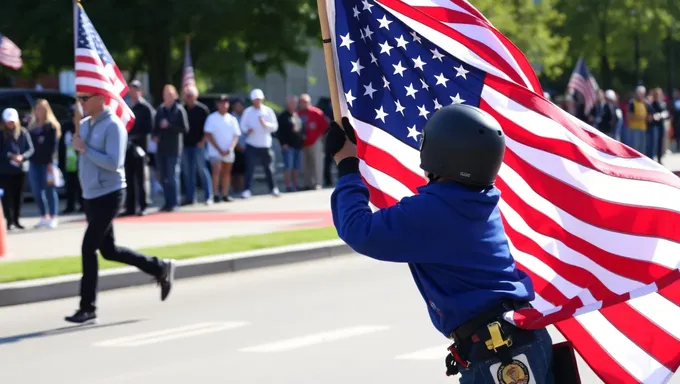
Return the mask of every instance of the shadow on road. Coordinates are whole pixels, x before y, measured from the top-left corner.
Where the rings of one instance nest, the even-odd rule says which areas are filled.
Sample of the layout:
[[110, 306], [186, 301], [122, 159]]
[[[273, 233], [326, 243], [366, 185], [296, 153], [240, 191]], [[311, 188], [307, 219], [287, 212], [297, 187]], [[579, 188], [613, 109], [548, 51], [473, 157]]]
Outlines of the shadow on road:
[[61, 335], [66, 334], [89, 330], [105, 328], [136, 323], [145, 320], [136, 319], [134, 320], [129, 320], [117, 322], [92, 325], [78, 325], [63, 327], [41, 331], [5, 337], [0, 338], [0, 345], [14, 343], [27, 339], [38, 338]]

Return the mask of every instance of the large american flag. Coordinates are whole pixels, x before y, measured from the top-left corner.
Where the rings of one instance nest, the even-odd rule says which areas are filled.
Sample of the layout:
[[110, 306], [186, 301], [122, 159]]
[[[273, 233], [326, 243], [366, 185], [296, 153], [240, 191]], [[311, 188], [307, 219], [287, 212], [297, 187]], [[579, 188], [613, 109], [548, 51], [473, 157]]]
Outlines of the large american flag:
[[128, 90], [128, 85], [85, 11], [80, 4], [76, 4], [74, 14], [76, 18], [75, 51], [75, 77], [76, 93], [99, 94], [107, 96], [107, 104], [121, 120], [128, 130], [133, 128], [135, 117], [132, 111], [123, 99]]
[[23, 63], [21, 56], [22, 52], [20, 48], [17, 45], [4, 35], [0, 34], [0, 64], [15, 69], [19, 69], [22, 67]]
[[190, 42], [188, 38], [186, 41], [183, 74], [182, 88], [182, 92], [186, 91], [189, 88], [196, 88], [194, 72], [190, 51]]
[[500, 210], [513, 255], [519, 267], [531, 276], [536, 292], [533, 308], [504, 314], [507, 319], [526, 329], [555, 324], [597, 374], [607, 383], [665, 383], [680, 363], [680, 179], [661, 166], [628, 147], [605, 136], [546, 100], [537, 78], [523, 54], [490, 24], [472, 5], [462, 0], [326, 0], [341, 111], [352, 120], [357, 134], [361, 173], [369, 190], [373, 209], [388, 207], [417, 192], [416, 188], [426, 182], [419, 164], [418, 146], [424, 124], [440, 108], [456, 102], [476, 106], [493, 115], [504, 127], [507, 149], [496, 186], [501, 190]]
[[585, 113], [587, 113], [594, 107], [597, 102], [597, 92], [599, 88], [596, 80], [589, 70], [582, 57], [579, 57], [571, 76], [567, 88], [569, 90], [573, 90], [579, 93], [584, 97], [585, 105]]

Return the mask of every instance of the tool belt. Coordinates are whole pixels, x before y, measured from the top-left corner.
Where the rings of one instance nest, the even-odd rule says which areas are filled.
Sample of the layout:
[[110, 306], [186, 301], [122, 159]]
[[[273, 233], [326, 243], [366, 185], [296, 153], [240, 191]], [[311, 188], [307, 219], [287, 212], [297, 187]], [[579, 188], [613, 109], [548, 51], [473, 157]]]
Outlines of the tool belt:
[[[484, 360], [495, 357], [499, 358], [503, 364], [509, 364], [513, 361], [510, 349], [514, 344], [523, 345], [533, 341], [533, 331], [520, 329], [502, 319], [502, 313], [532, 307], [528, 302], [513, 302], [507, 301], [488, 310], [470, 320], [453, 331], [450, 336], [453, 342], [448, 349], [450, 353], [446, 358], [447, 376], [457, 375], [461, 367], [465, 369], [471, 367], [470, 358], [477, 360]], [[471, 356], [473, 346], [479, 343], [484, 343], [473, 350], [475, 355]]]

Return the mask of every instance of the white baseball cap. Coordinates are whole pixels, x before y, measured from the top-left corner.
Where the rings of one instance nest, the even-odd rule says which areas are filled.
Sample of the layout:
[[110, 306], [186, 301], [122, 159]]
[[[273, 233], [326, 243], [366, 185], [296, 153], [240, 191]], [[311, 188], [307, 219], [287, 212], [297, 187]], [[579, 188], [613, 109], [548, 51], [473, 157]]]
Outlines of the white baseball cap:
[[616, 99], [616, 95], [615, 91], [614, 91], [610, 89], [605, 91], [605, 98], [613, 101], [614, 100]]
[[12, 108], [8, 108], [3, 111], [2, 117], [4, 122], [14, 122], [19, 121], [19, 115], [16, 109]]
[[251, 100], [260, 99], [265, 99], [263, 91], [260, 89], [253, 89], [250, 94], [250, 98]]

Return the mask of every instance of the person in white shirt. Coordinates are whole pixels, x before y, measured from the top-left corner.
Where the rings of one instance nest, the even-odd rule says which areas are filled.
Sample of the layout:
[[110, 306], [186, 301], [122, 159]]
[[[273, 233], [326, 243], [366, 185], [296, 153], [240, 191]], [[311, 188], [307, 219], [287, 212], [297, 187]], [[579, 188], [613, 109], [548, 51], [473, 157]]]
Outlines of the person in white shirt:
[[241, 135], [241, 131], [237, 119], [232, 115], [228, 113], [229, 107], [229, 95], [221, 95], [217, 102], [217, 106], [218, 110], [210, 114], [206, 120], [204, 128], [204, 132], [208, 145], [208, 156], [212, 165], [212, 180], [214, 196], [214, 202], [220, 202], [220, 195], [218, 192], [221, 183], [221, 199], [228, 202], [233, 200], [229, 195], [232, 168], [235, 158], [235, 148]]
[[271, 108], [263, 104], [264, 95], [261, 89], [253, 89], [250, 95], [253, 105], [245, 109], [241, 118], [241, 127], [246, 136], [246, 147], [245, 151], [246, 161], [245, 189], [242, 194], [243, 199], [252, 196], [250, 189], [255, 167], [256, 165], [260, 165], [264, 168], [267, 181], [271, 193], [275, 196], [279, 196], [280, 193], [274, 182], [274, 176], [275, 172], [274, 163], [274, 153], [272, 149], [272, 134], [278, 130], [278, 123], [276, 114]]

